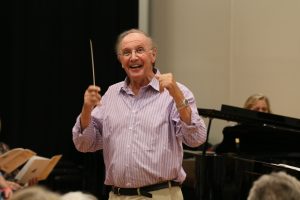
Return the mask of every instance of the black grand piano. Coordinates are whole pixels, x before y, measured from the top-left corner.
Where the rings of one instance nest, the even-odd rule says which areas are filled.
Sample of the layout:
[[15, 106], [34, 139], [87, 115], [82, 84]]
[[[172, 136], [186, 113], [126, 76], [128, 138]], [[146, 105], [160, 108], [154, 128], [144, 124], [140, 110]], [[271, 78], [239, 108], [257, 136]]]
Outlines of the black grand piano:
[[206, 142], [202, 153], [196, 156], [196, 181], [195, 185], [196, 195], [196, 199], [203, 200], [242, 200], [247, 199], [248, 194], [253, 182], [261, 175], [275, 171], [284, 171], [300, 179], [300, 119], [284, 116], [253, 111], [237, 107], [226, 105], [222, 105], [221, 110], [199, 108], [198, 111], [201, 116], [209, 118], [208, 130], [207, 134], [209, 140], [209, 132], [213, 119], [219, 119], [236, 122], [236, 125], [223, 128], [223, 141], [219, 144], [215, 146], [213, 152], [209, 151], [207, 148], [208, 139]]

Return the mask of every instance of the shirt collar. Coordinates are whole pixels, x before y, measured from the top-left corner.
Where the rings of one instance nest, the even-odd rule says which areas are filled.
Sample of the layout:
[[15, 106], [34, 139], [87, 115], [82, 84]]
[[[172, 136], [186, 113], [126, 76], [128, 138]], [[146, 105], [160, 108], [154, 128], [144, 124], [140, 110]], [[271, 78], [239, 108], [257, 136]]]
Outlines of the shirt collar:
[[[129, 91], [131, 91], [129, 87], [129, 78], [126, 76], [125, 80], [124, 80], [122, 85], [120, 87], [120, 92], [123, 91], [127, 92], [125, 93], [129, 93]], [[159, 92], [159, 82], [154, 76], [147, 86], [144, 87], [151, 87], [155, 90]], [[155, 69], [153, 69], [155, 73], [155, 75], [157, 75], [161, 74], [159, 70], [155, 67], [153, 68]]]

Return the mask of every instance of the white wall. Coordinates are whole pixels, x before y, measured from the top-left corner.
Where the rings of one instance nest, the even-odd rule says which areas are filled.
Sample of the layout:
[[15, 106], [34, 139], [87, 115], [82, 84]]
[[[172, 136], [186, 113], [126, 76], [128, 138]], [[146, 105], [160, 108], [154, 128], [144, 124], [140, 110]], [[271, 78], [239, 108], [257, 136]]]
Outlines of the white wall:
[[[300, 118], [300, 110], [297, 104], [300, 100], [300, 94], [297, 87], [300, 83], [300, 11], [300, 0], [294, 0], [212, 0], [150, 0], [149, 5], [149, 32], [158, 44], [159, 50], [157, 65], [162, 72], [172, 72], [178, 81], [184, 83], [193, 91], [196, 98], [198, 107], [219, 109], [222, 104], [228, 104], [238, 106], [242, 106], [246, 98], [252, 93], [261, 92], [270, 97], [273, 113]], [[228, 123], [221, 120], [213, 120], [212, 129], [210, 133], [210, 142], [215, 143], [222, 141], [222, 128]]]
[[298, 86], [300, 86], [300, 25], [299, 21], [300, 17], [300, 0], [287, 0], [283, 1], [277, 0], [253, 0], [249, 1], [245, 0], [234, 0], [232, 4], [232, 66], [231, 70], [232, 76], [231, 82], [232, 98], [232, 104], [240, 105], [248, 95], [257, 91], [267, 94], [270, 98], [273, 112], [284, 115], [300, 118], [300, 109], [299, 105], [300, 97]]

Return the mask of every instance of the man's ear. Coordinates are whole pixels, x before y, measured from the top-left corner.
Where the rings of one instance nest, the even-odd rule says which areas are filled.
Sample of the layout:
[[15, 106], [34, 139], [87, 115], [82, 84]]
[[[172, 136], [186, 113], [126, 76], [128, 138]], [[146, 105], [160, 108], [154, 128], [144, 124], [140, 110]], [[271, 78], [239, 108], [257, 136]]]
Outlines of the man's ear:
[[157, 48], [154, 47], [151, 52], [152, 56], [152, 63], [155, 63], [157, 54]]
[[157, 49], [158, 48], [154, 47], [152, 49], [152, 54], [155, 58], [157, 54]]

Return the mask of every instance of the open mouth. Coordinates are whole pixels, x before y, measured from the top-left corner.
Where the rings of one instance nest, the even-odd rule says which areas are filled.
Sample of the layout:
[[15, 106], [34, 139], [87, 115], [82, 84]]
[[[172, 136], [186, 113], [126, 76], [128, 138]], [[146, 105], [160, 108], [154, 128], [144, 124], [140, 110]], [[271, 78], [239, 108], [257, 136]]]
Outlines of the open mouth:
[[134, 69], [141, 68], [143, 66], [141, 65], [132, 65], [134, 66], [129, 66], [129, 68]]

